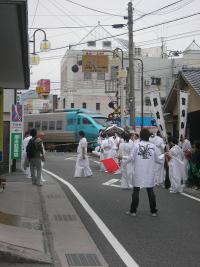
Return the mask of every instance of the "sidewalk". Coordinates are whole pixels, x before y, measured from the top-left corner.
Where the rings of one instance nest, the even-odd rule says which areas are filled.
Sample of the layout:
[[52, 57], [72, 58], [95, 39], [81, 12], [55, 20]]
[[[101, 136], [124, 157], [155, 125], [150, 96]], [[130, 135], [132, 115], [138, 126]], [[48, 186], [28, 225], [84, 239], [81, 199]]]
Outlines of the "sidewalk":
[[7, 183], [5, 191], [0, 194], [0, 266], [5, 267], [9, 266], [40, 267], [56, 267], [79, 266], [108, 266], [86, 229], [82, 223], [58, 182], [48, 175], [43, 173], [45, 181], [42, 187], [33, 186], [30, 179], [26, 178], [22, 172], [18, 171], [14, 173], [3, 175], [1, 177], [6, 177]]

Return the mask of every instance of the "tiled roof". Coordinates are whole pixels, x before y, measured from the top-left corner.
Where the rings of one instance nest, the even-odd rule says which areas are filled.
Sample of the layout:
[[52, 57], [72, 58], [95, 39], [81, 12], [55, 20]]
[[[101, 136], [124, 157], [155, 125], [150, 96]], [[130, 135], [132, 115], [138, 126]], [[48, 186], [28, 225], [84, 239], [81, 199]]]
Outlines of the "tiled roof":
[[186, 81], [187, 82], [191, 85], [198, 95], [200, 96], [200, 69], [189, 69], [185, 70], [182, 70], [181, 73], [183, 77]]
[[195, 41], [194, 39], [191, 44], [184, 50], [184, 54], [185, 53], [189, 51], [200, 51], [200, 47]]

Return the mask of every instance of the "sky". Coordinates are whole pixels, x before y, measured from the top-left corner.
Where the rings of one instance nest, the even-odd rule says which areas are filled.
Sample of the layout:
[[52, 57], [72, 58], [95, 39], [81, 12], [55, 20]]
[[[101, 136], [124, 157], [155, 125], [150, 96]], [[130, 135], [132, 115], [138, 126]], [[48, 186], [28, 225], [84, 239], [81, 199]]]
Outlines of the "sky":
[[[52, 50], [40, 53], [41, 60], [39, 65], [31, 67], [31, 89], [35, 89], [36, 83], [39, 79], [50, 79], [51, 83], [52, 93], [59, 94], [60, 84], [60, 68], [61, 60], [67, 49], [67, 46], [79, 43], [81, 40], [86, 41], [93, 39], [103, 38], [113, 35], [124, 34], [119, 38], [128, 39], [128, 30], [126, 26], [122, 29], [116, 29], [112, 28], [112, 24], [125, 24], [128, 22], [122, 17], [127, 16], [128, 8], [128, 0], [103, 0], [99, 1], [95, 0], [61, 0], [28, 0], [28, 9], [29, 39], [32, 40], [33, 33], [35, 29], [40, 28], [45, 30], [47, 38], [51, 43]], [[172, 20], [200, 12], [200, 0], [184, 0], [180, 1], [172, 0], [132, 0], [134, 11], [134, 39], [135, 45], [144, 48], [152, 47], [161, 45], [161, 39], [162, 37], [168, 50], [177, 50], [182, 51], [195, 39], [200, 46], [200, 14], [189, 18], [144, 30], [144, 28], [153, 25]], [[43, 38], [42, 32], [36, 32], [36, 51], [39, 51], [40, 42]], [[105, 31], [99, 30], [90, 35], [91, 30], [99, 23], [105, 25]], [[158, 9], [171, 4], [178, 1], [178, 3], [147, 16], [147, 14]], [[86, 6], [90, 9], [87, 9], [74, 4], [75, 3]], [[62, 28], [65, 27], [82, 27], [84, 26], [91, 26], [83, 28]], [[77, 46], [72, 49], [83, 49], [83, 46]], [[32, 43], [30, 43], [30, 52], [33, 51]], [[53, 50], [65, 46], [66, 48]], [[99, 13], [91, 9], [100, 11]], [[88, 35], [88, 39], [83, 39]], [[142, 15], [146, 15], [139, 19]]]

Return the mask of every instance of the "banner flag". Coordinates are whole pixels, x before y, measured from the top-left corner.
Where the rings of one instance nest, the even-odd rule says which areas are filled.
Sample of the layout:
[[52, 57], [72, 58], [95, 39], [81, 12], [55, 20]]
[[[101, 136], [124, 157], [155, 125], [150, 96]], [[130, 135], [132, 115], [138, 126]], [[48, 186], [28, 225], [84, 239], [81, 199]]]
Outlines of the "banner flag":
[[162, 137], [166, 139], [164, 140], [167, 140], [167, 136], [165, 124], [161, 103], [159, 91], [153, 91], [155, 92], [150, 92], [150, 96], [152, 112], [156, 120], [157, 125], [158, 129], [160, 132]]
[[187, 117], [188, 107], [188, 93], [183, 91], [178, 91], [179, 97], [178, 96], [179, 102], [179, 141], [183, 138], [185, 138], [186, 132]]

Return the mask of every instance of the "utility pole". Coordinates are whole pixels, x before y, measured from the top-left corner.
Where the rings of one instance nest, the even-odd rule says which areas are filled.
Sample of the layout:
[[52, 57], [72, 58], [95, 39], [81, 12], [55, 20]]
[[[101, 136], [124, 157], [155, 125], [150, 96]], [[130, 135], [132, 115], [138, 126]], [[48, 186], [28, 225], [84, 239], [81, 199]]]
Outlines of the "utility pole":
[[128, 5], [128, 21], [129, 39], [129, 87], [130, 85], [129, 92], [129, 99], [130, 107], [129, 105], [130, 119], [130, 125], [135, 131], [135, 97], [134, 78], [134, 58], [135, 50], [134, 52], [133, 33], [133, 9], [132, 2], [129, 2]]

